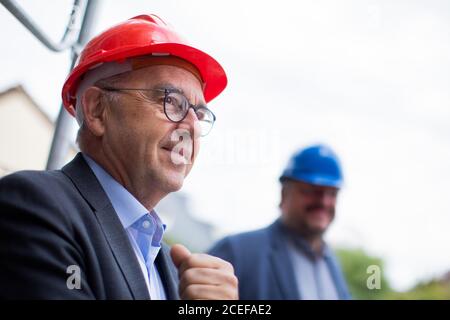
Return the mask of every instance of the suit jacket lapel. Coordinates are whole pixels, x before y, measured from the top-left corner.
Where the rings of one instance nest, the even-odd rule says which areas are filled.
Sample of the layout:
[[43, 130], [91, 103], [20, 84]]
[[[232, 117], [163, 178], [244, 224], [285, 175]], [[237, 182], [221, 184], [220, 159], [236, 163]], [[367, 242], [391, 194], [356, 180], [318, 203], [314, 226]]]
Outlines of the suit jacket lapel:
[[179, 280], [178, 279], [178, 273], [175, 267], [172, 262], [169, 252], [169, 248], [166, 244], [162, 243], [162, 247], [158, 254], [155, 262], [161, 277], [167, 296], [168, 300], [180, 300], [178, 289]]
[[269, 228], [271, 242], [270, 255], [270, 261], [275, 279], [279, 289], [282, 295], [282, 299], [293, 300], [297, 300], [300, 298], [298, 292], [292, 263], [288, 253], [286, 245], [284, 241], [284, 237], [280, 220], [276, 220]]
[[349, 295], [345, 280], [338, 262], [337, 259], [331, 251], [332, 250], [328, 249], [328, 253], [325, 257], [325, 261], [332, 276], [335, 286], [336, 289], [338, 293], [339, 299], [344, 300], [345, 300], [349, 299]]
[[146, 284], [136, 257], [127, 235], [112, 205], [100, 184], [80, 153], [78, 153], [76, 157], [68, 164], [61, 169], [72, 181], [82, 195], [92, 207], [116, 260], [129, 287], [134, 299], [150, 299]]

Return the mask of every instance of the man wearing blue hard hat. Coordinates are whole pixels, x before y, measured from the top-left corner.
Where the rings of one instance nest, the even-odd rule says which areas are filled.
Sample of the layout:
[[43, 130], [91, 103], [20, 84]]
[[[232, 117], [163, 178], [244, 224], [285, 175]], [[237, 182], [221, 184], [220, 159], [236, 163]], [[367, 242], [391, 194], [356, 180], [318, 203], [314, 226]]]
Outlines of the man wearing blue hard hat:
[[337, 196], [343, 182], [343, 177], [340, 161], [332, 149], [325, 145], [313, 145], [294, 154], [280, 177], [281, 187], [281, 217], [268, 227], [258, 230], [227, 237], [218, 242], [209, 253], [232, 263], [239, 281], [239, 299], [259, 299], [263, 300], [274, 299], [306, 300], [325, 299], [334, 300], [351, 298], [343, 274], [336, 258], [332, 251], [324, 241], [323, 236], [334, 218]]

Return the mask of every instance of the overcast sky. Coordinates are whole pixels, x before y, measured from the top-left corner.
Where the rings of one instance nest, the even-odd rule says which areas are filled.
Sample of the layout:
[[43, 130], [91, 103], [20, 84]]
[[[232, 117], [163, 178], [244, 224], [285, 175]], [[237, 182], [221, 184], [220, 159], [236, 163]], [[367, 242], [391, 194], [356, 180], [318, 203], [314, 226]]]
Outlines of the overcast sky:
[[[450, 270], [450, 196], [449, 192], [450, 176], [450, 1], [369, 1], [365, 0], [345, 1], [206, 1], [110, 1], [102, 0], [95, 32], [138, 14], [155, 13], [167, 21], [193, 44], [214, 56], [227, 70], [229, 85], [225, 92], [210, 104], [218, 119], [212, 132], [204, 139], [200, 155], [182, 190], [189, 195], [193, 211], [198, 218], [214, 224], [225, 234], [263, 227], [278, 217], [279, 187], [277, 180], [290, 154], [298, 148], [314, 142], [326, 142], [339, 154], [343, 162], [346, 182], [339, 199], [336, 219], [327, 236], [331, 244], [358, 247], [385, 259], [387, 276], [396, 289], [405, 289], [417, 282]], [[60, 102], [60, 90], [69, 67], [69, 53], [50, 53], [0, 5], [0, 20], [2, 47], [0, 54], [0, 90], [20, 83], [52, 118], [56, 117]], [[23, 1], [17, 1], [55, 41], [61, 37], [71, 9], [71, 1]]]

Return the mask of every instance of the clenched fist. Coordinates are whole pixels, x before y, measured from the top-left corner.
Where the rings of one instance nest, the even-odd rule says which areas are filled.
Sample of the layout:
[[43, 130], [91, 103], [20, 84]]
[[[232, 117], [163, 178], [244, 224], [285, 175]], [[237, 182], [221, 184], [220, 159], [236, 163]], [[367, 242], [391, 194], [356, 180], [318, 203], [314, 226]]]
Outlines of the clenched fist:
[[179, 287], [180, 299], [188, 299], [227, 300], [238, 299], [238, 282], [237, 278], [234, 274], [234, 270], [231, 264], [219, 258], [204, 254], [192, 254], [188, 249], [181, 245], [177, 244], [172, 247], [171, 252], [171, 256], [174, 263], [178, 270], [180, 282]]

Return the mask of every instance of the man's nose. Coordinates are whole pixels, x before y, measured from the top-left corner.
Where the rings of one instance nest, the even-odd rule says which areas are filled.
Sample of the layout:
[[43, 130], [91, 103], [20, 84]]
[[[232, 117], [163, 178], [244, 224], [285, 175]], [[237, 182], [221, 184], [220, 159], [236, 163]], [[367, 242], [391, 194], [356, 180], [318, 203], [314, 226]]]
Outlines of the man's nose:
[[322, 206], [327, 207], [334, 206], [336, 197], [331, 194], [327, 192], [320, 192], [320, 194], [318, 194], [318, 200]]
[[193, 138], [195, 139], [201, 136], [201, 127], [199, 121], [195, 112], [193, 108], [189, 108], [188, 112], [185, 118], [180, 122], [178, 128], [188, 130]]

